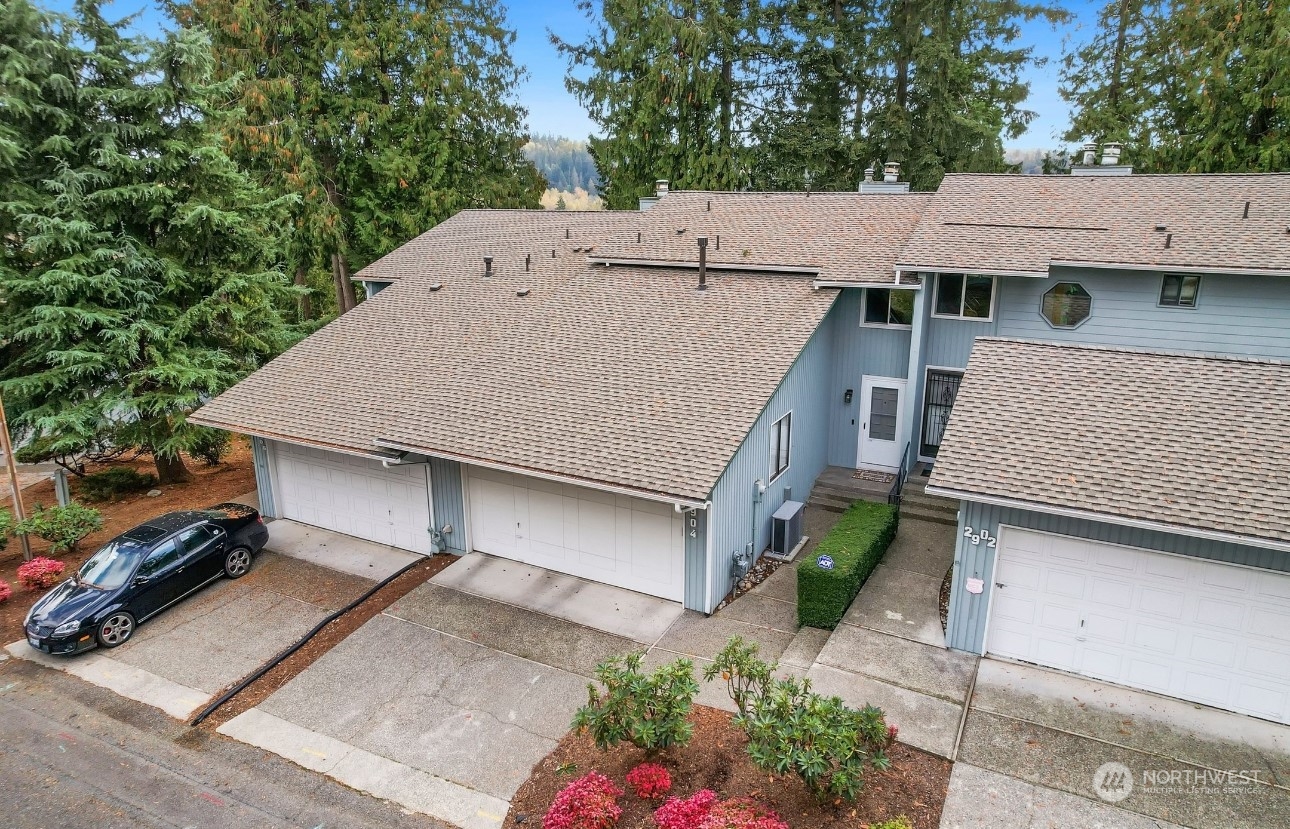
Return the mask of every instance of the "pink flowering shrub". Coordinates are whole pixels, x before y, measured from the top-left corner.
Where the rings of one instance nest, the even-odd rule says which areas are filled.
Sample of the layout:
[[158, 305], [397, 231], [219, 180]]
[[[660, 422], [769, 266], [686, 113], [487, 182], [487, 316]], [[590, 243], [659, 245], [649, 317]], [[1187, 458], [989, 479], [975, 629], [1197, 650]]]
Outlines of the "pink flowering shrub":
[[10, 598], [12, 594], [12, 589], [9, 583], [3, 580], [0, 580], [0, 603], [2, 603]]
[[44, 557], [37, 557], [17, 567], [18, 582], [27, 590], [49, 589], [59, 582], [66, 567], [63, 562]]
[[699, 829], [717, 801], [717, 796], [712, 790], [704, 789], [685, 799], [671, 797], [654, 812], [654, 819], [660, 829]]
[[639, 765], [626, 774], [626, 782], [630, 785], [637, 796], [642, 799], [657, 799], [668, 793], [672, 787], [672, 783], [670, 775], [666, 768], [658, 764], [646, 762]]
[[608, 778], [598, 772], [592, 771], [572, 782], [559, 792], [543, 820], [543, 829], [612, 829], [623, 812], [615, 800], [624, 792]]
[[735, 798], [714, 805], [700, 824], [698, 829], [788, 829], [788, 825], [773, 811], [749, 798]]

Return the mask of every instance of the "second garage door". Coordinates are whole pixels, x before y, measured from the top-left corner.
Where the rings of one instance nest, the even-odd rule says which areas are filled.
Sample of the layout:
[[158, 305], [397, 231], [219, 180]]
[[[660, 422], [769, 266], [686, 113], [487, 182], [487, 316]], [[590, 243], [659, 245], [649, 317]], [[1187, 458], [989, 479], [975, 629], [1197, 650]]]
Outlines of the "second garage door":
[[684, 585], [684, 546], [682, 517], [668, 504], [474, 467], [470, 469], [469, 501], [472, 545], [478, 551], [676, 601], [682, 600]]
[[432, 553], [428, 531], [431, 524], [426, 464], [393, 465], [387, 468], [377, 461], [311, 448], [275, 442], [273, 452], [276, 470], [276, 493], [283, 517], [379, 543], [426, 554]]
[[1050, 534], [1007, 528], [1001, 532], [986, 645], [989, 653], [1043, 665], [1285, 723], [1290, 723], [1290, 575]]

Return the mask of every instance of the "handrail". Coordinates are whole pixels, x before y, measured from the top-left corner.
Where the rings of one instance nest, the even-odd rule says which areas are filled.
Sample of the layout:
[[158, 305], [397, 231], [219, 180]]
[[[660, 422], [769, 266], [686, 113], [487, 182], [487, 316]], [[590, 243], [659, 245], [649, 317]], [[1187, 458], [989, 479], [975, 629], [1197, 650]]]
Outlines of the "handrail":
[[896, 478], [888, 494], [888, 504], [898, 507], [902, 499], [903, 487], [906, 481], [909, 469], [909, 454], [911, 447], [911, 441], [907, 441], [904, 451], [901, 457], [901, 461]]

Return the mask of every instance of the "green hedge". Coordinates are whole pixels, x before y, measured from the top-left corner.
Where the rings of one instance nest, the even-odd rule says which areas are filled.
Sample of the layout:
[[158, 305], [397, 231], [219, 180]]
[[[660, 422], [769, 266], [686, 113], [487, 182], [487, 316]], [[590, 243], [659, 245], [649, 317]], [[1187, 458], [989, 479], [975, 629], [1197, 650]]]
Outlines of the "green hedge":
[[[839, 520], [833, 529], [821, 542], [811, 556], [801, 562], [798, 568], [798, 620], [800, 625], [832, 630], [842, 618], [850, 604], [881, 559], [896, 533], [898, 514], [895, 508], [886, 504], [857, 501]], [[818, 566], [819, 558], [825, 554], [833, 559], [834, 567], [830, 570]]]

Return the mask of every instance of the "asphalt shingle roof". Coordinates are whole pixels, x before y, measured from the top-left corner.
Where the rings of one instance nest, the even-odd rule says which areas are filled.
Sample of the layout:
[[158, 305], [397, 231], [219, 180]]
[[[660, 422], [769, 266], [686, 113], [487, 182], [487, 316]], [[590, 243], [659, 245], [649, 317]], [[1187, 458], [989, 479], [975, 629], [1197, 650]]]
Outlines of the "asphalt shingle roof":
[[930, 485], [973, 495], [989, 496], [1242, 536], [1256, 544], [1261, 540], [1290, 542], [1290, 364], [1238, 358], [1151, 352], [979, 337], [972, 352], [930, 480]]
[[929, 194], [861, 194], [857, 192], [792, 193], [672, 191], [640, 216], [639, 223], [620, 231], [589, 255], [593, 258], [698, 263], [697, 237], [708, 236], [707, 260], [710, 266], [729, 265], [818, 269], [818, 279], [866, 284], [894, 283], [897, 256], [933, 195]]
[[[396, 274], [395, 284], [334, 321], [197, 411], [193, 420], [214, 426], [369, 453], [378, 438], [439, 452], [695, 500], [705, 499], [792, 363], [836, 299], [836, 290], [814, 290], [810, 275], [726, 271], [709, 275], [709, 290], [699, 293], [694, 270], [593, 265], [573, 249], [593, 244], [597, 234], [640, 218], [639, 214], [592, 214], [571, 218], [555, 213], [475, 212], [452, 219], [364, 270], [363, 275]], [[494, 256], [495, 277], [484, 279], [483, 255]], [[524, 255], [531, 255], [531, 273], [524, 272]]]
[[938, 270], [968, 269], [989, 271], [1047, 273], [1050, 261], [1124, 264], [1165, 268], [1212, 268], [1290, 273], [1290, 174], [1206, 175], [1137, 175], [1104, 177], [955, 174], [946, 176], [898, 260], [902, 268]]

